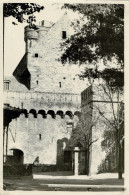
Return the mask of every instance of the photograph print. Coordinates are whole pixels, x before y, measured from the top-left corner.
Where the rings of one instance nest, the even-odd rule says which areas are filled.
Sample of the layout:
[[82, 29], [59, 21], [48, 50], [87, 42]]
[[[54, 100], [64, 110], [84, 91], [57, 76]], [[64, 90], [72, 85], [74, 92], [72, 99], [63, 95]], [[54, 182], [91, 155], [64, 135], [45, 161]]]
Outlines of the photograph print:
[[45, 3], [3, 3], [3, 53], [4, 65], [3, 96], [4, 94], [3, 107], [3, 189], [7, 191], [15, 191], [19, 190], [26, 191], [118, 191], [124, 191], [124, 101], [124, 4], [65, 3]]

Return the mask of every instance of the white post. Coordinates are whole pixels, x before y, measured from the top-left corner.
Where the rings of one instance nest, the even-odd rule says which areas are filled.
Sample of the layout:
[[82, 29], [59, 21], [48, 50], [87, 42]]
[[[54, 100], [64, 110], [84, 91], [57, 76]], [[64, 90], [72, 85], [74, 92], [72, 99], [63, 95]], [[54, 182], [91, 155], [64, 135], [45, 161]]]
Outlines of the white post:
[[77, 147], [76, 146], [74, 150], [75, 156], [74, 164], [75, 162], [74, 169], [74, 175], [78, 175], [79, 171], [79, 165], [78, 160], [79, 154], [78, 156], [79, 152], [79, 148]]

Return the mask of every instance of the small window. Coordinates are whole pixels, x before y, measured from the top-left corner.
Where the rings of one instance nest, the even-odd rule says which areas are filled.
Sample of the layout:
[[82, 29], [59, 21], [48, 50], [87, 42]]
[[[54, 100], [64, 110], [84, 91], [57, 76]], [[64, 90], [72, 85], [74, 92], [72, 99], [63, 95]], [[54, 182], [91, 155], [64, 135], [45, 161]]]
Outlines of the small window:
[[41, 21], [41, 26], [44, 26], [44, 20]]
[[65, 39], [66, 39], [66, 31], [62, 31], [62, 38]]
[[72, 131], [73, 125], [73, 123], [71, 122], [67, 122], [67, 132]]
[[32, 41], [30, 41], [30, 47], [32, 47]]
[[39, 140], [41, 140], [41, 134], [39, 134]]
[[39, 81], [38, 83], [38, 80], [36, 82], [38, 86]]
[[4, 90], [9, 90], [9, 85], [10, 81], [4, 81]]
[[59, 82], [59, 86], [61, 89], [61, 82]]
[[21, 102], [21, 107], [23, 110], [23, 102]]
[[38, 58], [38, 53], [35, 53], [35, 57]]

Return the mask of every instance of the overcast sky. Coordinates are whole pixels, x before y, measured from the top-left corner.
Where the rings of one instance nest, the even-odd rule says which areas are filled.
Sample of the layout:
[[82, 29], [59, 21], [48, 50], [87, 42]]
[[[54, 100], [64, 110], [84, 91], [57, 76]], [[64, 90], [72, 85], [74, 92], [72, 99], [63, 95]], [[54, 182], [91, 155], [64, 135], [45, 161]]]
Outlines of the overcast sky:
[[[9, 18], [5, 18], [5, 31], [4, 36], [5, 34], [4, 42], [5, 47], [4, 52], [5, 50], [4, 61], [4, 75], [11, 76], [14, 70], [20, 61], [23, 56], [25, 52], [24, 32], [24, 27], [28, 24], [24, 23], [22, 24], [18, 23], [18, 25], [14, 25], [13, 26], [12, 21], [16, 21], [17, 22], [13, 17], [7, 17]], [[61, 10], [61, 6], [64, 4], [49, 4], [47, 3], [42, 5], [46, 8], [44, 10], [39, 13], [36, 13], [36, 24], [40, 24], [38, 23], [42, 20], [48, 20], [54, 22], [58, 21], [63, 14], [64, 14], [65, 10]]]

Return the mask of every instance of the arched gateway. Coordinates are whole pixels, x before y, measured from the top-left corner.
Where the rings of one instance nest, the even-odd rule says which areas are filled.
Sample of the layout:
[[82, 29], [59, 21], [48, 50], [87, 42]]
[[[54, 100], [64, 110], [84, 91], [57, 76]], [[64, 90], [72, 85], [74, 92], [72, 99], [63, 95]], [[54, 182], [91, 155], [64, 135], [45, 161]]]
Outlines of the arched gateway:
[[11, 161], [15, 164], [23, 164], [24, 160], [24, 154], [22, 150], [14, 148], [11, 148], [13, 149], [9, 149], [13, 151], [13, 161]]

